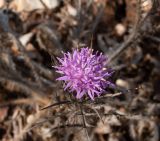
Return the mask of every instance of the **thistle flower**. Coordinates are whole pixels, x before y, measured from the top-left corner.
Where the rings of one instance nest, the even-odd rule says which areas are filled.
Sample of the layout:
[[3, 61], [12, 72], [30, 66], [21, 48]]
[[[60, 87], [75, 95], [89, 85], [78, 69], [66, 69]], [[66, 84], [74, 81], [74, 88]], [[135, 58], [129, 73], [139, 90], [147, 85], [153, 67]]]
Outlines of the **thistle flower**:
[[86, 48], [81, 48], [80, 50], [76, 49], [71, 53], [63, 53], [64, 56], [61, 58], [57, 58], [59, 62], [59, 66], [55, 66], [56, 70], [56, 72], [60, 73], [62, 75], [56, 80], [64, 81], [64, 90], [68, 89], [71, 92], [76, 92], [76, 97], [77, 99], [81, 99], [84, 95], [88, 95], [93, 101], [95, 96], [99, 96], [106, 90], [103, 90], [109, 86], [113, 86], [113, 85], [110, 81], [106, 80], [112, 75], [113, 71], [110, 70], [105, 68], [104, 63], [105, 63], [107, 59], [101, 52], [100, 54], [97, 52], [94, 54], [92, 49]]

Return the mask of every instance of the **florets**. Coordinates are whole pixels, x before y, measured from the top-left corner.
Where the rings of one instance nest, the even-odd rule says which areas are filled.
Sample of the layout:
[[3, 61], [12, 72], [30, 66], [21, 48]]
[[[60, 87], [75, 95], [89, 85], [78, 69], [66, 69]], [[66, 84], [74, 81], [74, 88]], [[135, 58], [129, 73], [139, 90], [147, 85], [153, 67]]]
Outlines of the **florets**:
[[76, 49], [71, 53], [64, 53], [64, 56], [61, 58], [57, 58], [59, 62], [59, 66], [56, 66], [56, 72], [60, 73], [62, 75], [56, 80], [64, 81], [65, 83], [64, 90], [68, 89], [71, 92], [76, 92], [76, 97], [77, 99], [81, 99], [84, 95], [88, 95], [93, 101], [95, 96], [100, 96], [105, 90], [108, 86], [113, 85], [110, 81], [106, 80], [112, 75], [113, 72], [106, 68], [105, 67], [105, 63], [107, 59], [104, 55], [100, 54], [97, 52], [94, 54], [92, 49], [86, 48], [81, 48], [80, 50]]

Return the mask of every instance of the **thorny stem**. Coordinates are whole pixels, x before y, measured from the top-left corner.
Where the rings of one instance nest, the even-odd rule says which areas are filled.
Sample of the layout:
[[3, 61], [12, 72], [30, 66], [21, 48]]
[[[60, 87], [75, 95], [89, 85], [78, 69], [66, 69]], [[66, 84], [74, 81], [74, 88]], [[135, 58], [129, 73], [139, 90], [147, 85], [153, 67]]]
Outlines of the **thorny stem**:
[[86, 124], [85, 116], [83, 112], [83, 103], [81, 103], [80, 105], [79, 103], [81, 114], [82, 114], [83, 126], [85, 129], [85, 130], [87, 137], [88, 141], [90, 141], [90, 140], [87, 129]]
[[[44, 110], [55, 106], [67, 104], [72, 104], [78, 102], [76, 103], [80, 103], [79, 104], [83, 102], [76, 101], [76, 102], [70, 100], [65, 100], [67, 101], [61, 101], [50, 105], [40, 109], [40, 110]], [[114, 97], [119, 96], [123, 94], [122, 92], [118, 92], [120, 93], [111, 94], [107, 94], [104, 96], [105, 95], [98, 97], [96, 98], [98, 99], [102, 99], [110, 97]], [[94, 102], [92, 101], [88, 98], [89, 99], [84, 100], [83, 103], [84, 103], [88, 102], [89, 103]]]

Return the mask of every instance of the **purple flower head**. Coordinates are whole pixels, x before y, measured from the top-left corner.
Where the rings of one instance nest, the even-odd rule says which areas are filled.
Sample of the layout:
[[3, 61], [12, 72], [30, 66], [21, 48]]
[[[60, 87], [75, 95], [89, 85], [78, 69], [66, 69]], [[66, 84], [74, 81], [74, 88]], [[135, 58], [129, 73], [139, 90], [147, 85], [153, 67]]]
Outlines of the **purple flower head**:
[[104, 65], [107, 59], [101, 52], [100, 55], [97, 51], [94, 55], [93, 50], [88, 48], [81, 48], [80, 50], [76, 49], [74, 50], [72, 54], [68, 52], [69, 53], [64, 53], [64, 54], [63, 58], [57, 58], [60, 64], [59, 65], [59, 66], [54, 67], [56, 68], [56, 72], [60, 73], [62, 75], [56, 80], [64, 81], [65, 85], [64, 90], [69, 89], [71, 93], [72, 92], [76, 92], [76, 97], [77, 99], [81, 99], [84, 95], [88, 95], [93, 101], [95, 96], [100, 96], [106, 87], [114, 85], [109, 81], [106, 80], [112, 75], [113, 71], [110, 71], [106, 69]]

